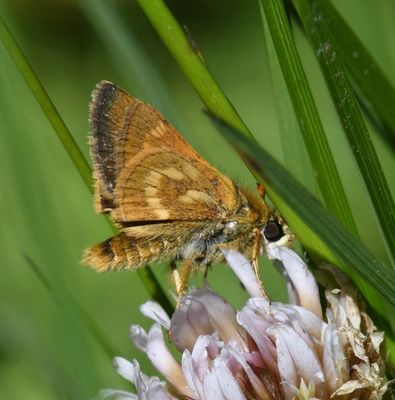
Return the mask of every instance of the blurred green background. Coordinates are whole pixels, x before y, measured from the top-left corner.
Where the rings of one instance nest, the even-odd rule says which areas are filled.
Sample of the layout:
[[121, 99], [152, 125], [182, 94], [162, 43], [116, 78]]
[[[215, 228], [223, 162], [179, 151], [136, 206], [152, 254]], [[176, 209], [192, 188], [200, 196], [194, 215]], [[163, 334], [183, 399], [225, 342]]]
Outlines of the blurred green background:
[[[149, 298], [136, 274], [125, 272], [99, 274], [79, 264], [83, 248], [109, 237], [111, 232], [103, 217], [94, 214], [91, 196], [8, 54], [0, 45], [0, 338], [0, 399], [91, 399], [104, 387], [130, 388], [112, 369], [111, 355], [136, 356], [148, 374], [154, 370], [133, 347], [128, 339], [128, 327], [133, 321], [149, 328], [150, 322], [140, 316], [138, 307]], [[103, 79], [109, 80], [158, 108], [202, 155], [221, 170], [243, 184], [253, 187], [254, 181], [240, 160], [218, 134], [202, 110], [202, 104], [133, 0], [0, 0], [0, 11], [84, 153], [88, 156], [87, 121], [90, 94], [96, 83]], [[283, 156], [257, 1], [172, 0], [166, 3], [192, 35], [216, 78], [258, 140], [278, 159], [287, 164]], [[377, 225], [358, 173], [310, 48], [295, 24], [296, 37], [337, 162], [364, 241], [376, 255], [386, 261]], [[390, 0], [375, 2], [368, 0], [335, 0], [334, 4], [363, 41], [393, 84], [395, 63], [394, 26], [395, 4]], [[246, 297], [236, 279], [228, 269], [216, 266], [209, 275], [209, 283], [236, 306], [241, 306]], [[269, 292], [274, 299], [285, 300], [284, 283], [269, 262], [263, 260], [262, 272]], [[395, 188], [394, 158], [372, 129], [373, 137], [391, 188]], [[96, 339], [81, 309], [85, 310], [113, 348], [107, 352]], [[166, 290], [170, 287], [169, 275], [164, 264], [153, 267]], [[32, 259], [48, 280], [47, 289], [25, 257]], [[296, 176], [314, 191], [311, 176], [295, 169]]]

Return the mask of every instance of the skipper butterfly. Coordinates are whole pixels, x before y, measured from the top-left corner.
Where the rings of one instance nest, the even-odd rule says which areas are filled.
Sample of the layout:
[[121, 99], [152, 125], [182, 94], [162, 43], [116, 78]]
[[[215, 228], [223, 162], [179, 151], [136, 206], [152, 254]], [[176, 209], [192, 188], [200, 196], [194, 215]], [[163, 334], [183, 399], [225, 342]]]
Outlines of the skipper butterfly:
[[83, 262], [101, 271], [138, 268], [155, 261], [166, 259], [171, 261], [184, 260], [185, 266], [182, 280], [176, 273], [175, 278], [178, 293], [182, 292], [185, 287], [189, 273], [192, 268], [225, 261], [220, 247], [232, 248], [253, 259], [257, 273], [257, 259], [263, 237], [270, 242], [280, 241], [287, 237], [286, 227], [280, 218], [272, 212], [262, 198], [253, 192], [240, 187], [201, 157], [169, 123], [151, 106], [131, 96], [111, 83], [102, 81], [93, 93], [90, 109], [90, 140], [95, 186], [95, 208], [98, 213], [108, 213], [119, 229], [118, 234], [86, 250]]

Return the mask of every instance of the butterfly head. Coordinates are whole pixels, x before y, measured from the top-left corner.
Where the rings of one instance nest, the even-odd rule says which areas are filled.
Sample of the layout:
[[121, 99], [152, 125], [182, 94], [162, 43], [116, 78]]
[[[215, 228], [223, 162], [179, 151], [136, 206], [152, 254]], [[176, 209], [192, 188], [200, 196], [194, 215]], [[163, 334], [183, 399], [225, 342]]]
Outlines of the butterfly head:
[[272, 212], [269, 218], [262, 230], [262, 233], [264, 240], [266, 246], [291, 247], [294, 237], [289, 228], [281, 217]]

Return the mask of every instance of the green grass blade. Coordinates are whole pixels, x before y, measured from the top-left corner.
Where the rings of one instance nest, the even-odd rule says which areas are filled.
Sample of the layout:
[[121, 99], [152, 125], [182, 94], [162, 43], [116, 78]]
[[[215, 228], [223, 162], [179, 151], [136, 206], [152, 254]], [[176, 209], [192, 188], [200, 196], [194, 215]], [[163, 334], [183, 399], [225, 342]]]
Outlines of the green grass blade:
[[294, 177], [298, 179], [302, 184], [318, 197], [320, 194], [319, 188], [315, 179], [312, 167], [295, 114], [278, 60], [274, 45], [266, 22], [264, 25], [265, 30], [264, 35], [267, 55], [273, 92], [273, 96], [276, 109], [276, 115], [279, 127], [282, 147], [284, 164]]
[[323, 9], [326, 16], [325, 21], [328, 25], [329, 30], [334, 44], [339, 55], [347, 68], [349, 73], [352, 78], [352, 83], [361, 102], [368, 115], [390, 147], [395, 151], [395, 90], [369, 52], [350, 27], [344, 20], [330, 1], [320, 2], [319, 8]]
[[93, 191], [91, 170], [87, 161], [55, 107], [38, 78], [34, 72], [19, 46], [1, 17], [0, 18], [0, 39], [11, 56], [23, 77], [27, 83], [36, 99], [54, 130], [59, 139], [65, 148], [76, 168], [89, 190]]
[[[0, 18], [0, 39], [8, 51], [35, 97], [69, 156], [80, 174], [88, 189], [92, 191], [92, 174], [91, 169], [87, 161], [48, 95], [20, 48], [1, 17]], [[157, 301], [170, 313], [174, 309], [157, 279], [147, 265], [147, 271], [140, 270], [136, 271], [138, 275], [151, 297]]]
[[299, 124], [313, 166], [317, 174], [317, 180], [325, 202], [329, 208], [350, 231], [356, 234], [357, 229], [328, 143], [302, 64], [293, 39], [290, 27], [283, 4], [281, 0], [260, 0], [260, 6], [264, 14], [263, 23], [267, 22], [278, 58]]
[[328, 17], [323, 5], [326, 1], [318, 0], [293, 0], [308, 37], [315, 51], [342, 124], [344, 130], [346, 134], [373, 204], [393, 263], [395, 259], [395, 206], [385, 177], [371, 139], [356, 98], [341, 61], [338, 56], [337, 44], [333, 40], [328, 28]]
[[[338, 264], [348, 271], [352, 270], [365, 279], [385, 298], [395, 306], [395, 273], [389, 268], [370, 254], [363, 244], [343, 227], [301, 184], [296, 181], [286, 169], [261, 147], [249, 139], [235, 132], [231, 129], [222, 129], [223, 134], [232, 144], [254, 172], [258, 176], [268, 184], [268, 193], [271, 197], [278, 198], [286, 205], [281, 211], [288, 222], [289, 217], [294, 218], [287, 209], [292, 209], [296, 217], [304, 222], [311, 231], [331, 252], [330, 261]], [[311, 245], [305, 234], [297, 236], [308, 250]], [[301, 224], [296, 224], [296, 230], [300, 229]]]
[[175, 59], [210, 112], [233, 127], [238, 131], [247, 136], [252, 137], [248, 129], [213, 77], [209, 72], [202, 58], [190, 42], [176, 20], [162, 0], [136, 0], [165, 44]]
[[[161, 0], [138, 0], [139, 4], [176, 60], [211, 113], [222, 120], [227, 124], [235, 129], [239, 129], [243, 136], [252, 138], [246, 127], [208, 70], [201, 57], [190, 44], [175, 19]], [[271, 183], [265, 182], [271, 199], [282, 214], [286, 216], [287, 220], [296, 234], [301, 237], [309, 250], [323, 259], [330, 261], [335, 264], [340, 264], [336, 256], [328, 247], [293, 211], [270, 187]], [[359, 278], [359, 286], [376, 312], [386, 318], [384, 308], [377, 297], [371, 295]], [[351, 271], [354, 280], [358, 281], [359, 276]], [[261, 179], [258, 174], [256, 179]]]

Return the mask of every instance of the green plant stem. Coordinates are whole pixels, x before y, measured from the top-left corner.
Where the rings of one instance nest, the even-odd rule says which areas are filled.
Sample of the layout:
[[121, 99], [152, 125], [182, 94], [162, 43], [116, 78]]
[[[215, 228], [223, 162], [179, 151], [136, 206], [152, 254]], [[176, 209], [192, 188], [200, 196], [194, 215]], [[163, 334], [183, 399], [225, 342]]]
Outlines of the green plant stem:
[[[89, 190], [93, 191], [92, 180], [92, 171], [87, 161], [61, 117], [29, 63], [2, 18], [0, 16], [0, 39], [8, 51], [35, 97], [66, 151]], [[138, 275], [151, 297], [159, 302], [166, 310], [170, 315], [174, 309], [156, 278], [147, 265], [147, 271], [140, 270], [136, 271]]]
[[283, 73], [295, 112], [313, 167], [316, 172], [317, 180], [325, 202], [329, 209], [353, 234], [357, 235], [357, 229], [338, 173], [314, 100], [298, 53], [293, 38], [282, 0], [260, 0], [260, 4], [265, 16], [277, 54], [281, 69]]
[[170, 11], [162, 0], [137, 0], [137, 2], [143, 10], [149, 20], [175, 59], [203, 102], [211, 113], [227, 123], [238, 131], [247, 136], [253, 138], [250, 132], [211, 74], [209, 73], [206, 65], [197, 50], [191, 43]]
[[81, 177], [90, 191], [93, 192], [92, 179], [92, 175], [90, 167], [86, 159], [82, 153], [68, 129], [32, 68], [23, 53], [16, 41], [7, 27], [3, 19], [0, 16], [0, 39], [9, 53], [32, 92], [54, 130], [54, 131], [65, 148]]
[[392, 150], [395, 150], [395, 90], [393, 86], [369, 52], [350, 27], [344, 20], [330, 1], [320, 2], [320, 8], [324, 11], [326, 16], [325, 21], [328, 27], [337, 51], [352, 77], [352, 83], [361, 102], [368, 115]]
[[318, 184], [315, 178], [311, 163], [292, 104], [284, 77], [280, 67], [278, 59], [270, 33], [267, 23], [264, 23], [264, 34], [265, 44], [270, 73], [274, 101], [276, 108], [276, 115], [278, 123], [283, 152], [283, 162], [289, 171], [292, 171], [292, 175], [296, 178], [318, 198], [322, 200]]
[[[285, 201], [288, 207], [293, 210], [298, 218], [304, 221], [312, 232], [319, 237], [320, 241], [330, 248], [332, 252], [332, 261], [336, 262], [346, 270], [356, 272], [365, 279], [392, 304], [395, 305], [395, 272], [372, 255], [360, 241], [351, 234], [299, 183], [287, 170], [259, 145], [230, 128], [221, 130], [225, 136], [232, 144], [241, 156], [260, 179], [268, 183], [268, 189], [271, 196], [278, 197]], [[306, 248], [310, 249], [310, 242], [301, 234], [300, 239]]]
[[[237, 133], [251, 140], [251, 135], [246, 127], [208, 70], [201, 56], [189, 42], [174, 17], [161, 0], [138, 0], [138, 3], [146, 14], [155, 29], [177, 61], [211, 114], [222, 120], [233, 129], [241, 131]], [[330, 261], [336, 265], [339, 260], [337, 256], [325, 243], [326, 238], [322, 241], [273, 189], [271, 182], [265, 181], [268, 193], [276, 207], [286, 219], [295, 233], [307, 244], [310, 251], [319, 256], [320, 260]], [[376, 312], [387, 318], [384, 309], [377, 300], [377, 296], [361, 287], [365, 296]], [[263, 178], [249, 166], [255, 177], [259, 181]], [[358, 275], [346, 265], [345, 270], [353, 276]], [[358, 270], [358, 265], [353, 265], [354, 270]]]
[[376, 212], [392, 262], [393, 268], [395, 257], [395, 205], [382, 169], [353, 90], [349, 82], [343, 65], [338, 55], [337, 47], [328, 29], [327, 16], [323, 6], [324, 0], [293, 0], [308, 37], [315, 51], [345, 132]]

